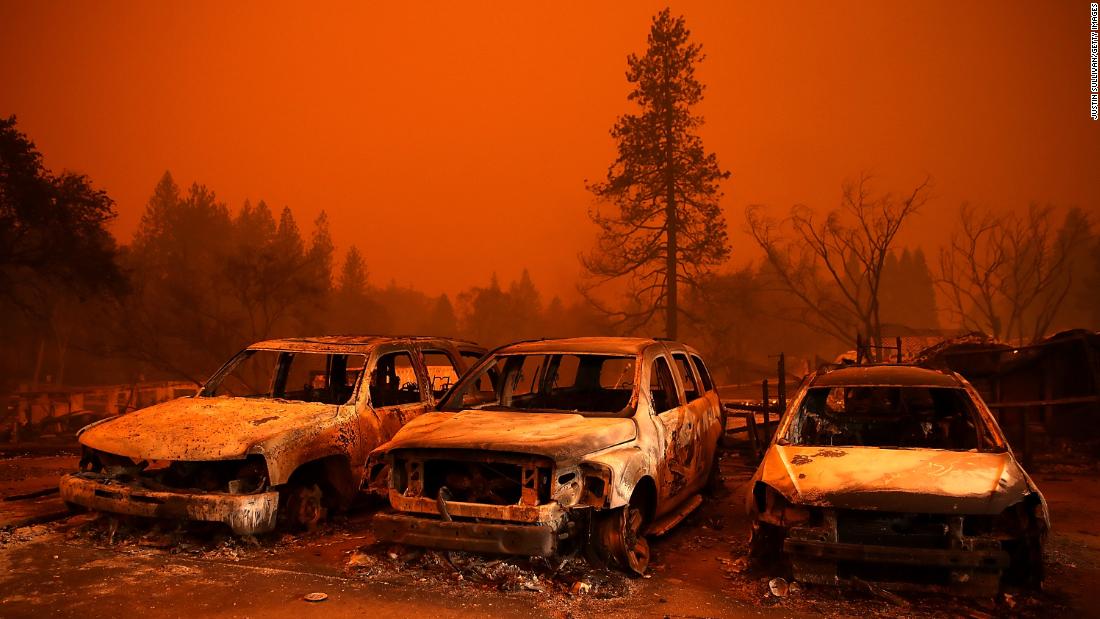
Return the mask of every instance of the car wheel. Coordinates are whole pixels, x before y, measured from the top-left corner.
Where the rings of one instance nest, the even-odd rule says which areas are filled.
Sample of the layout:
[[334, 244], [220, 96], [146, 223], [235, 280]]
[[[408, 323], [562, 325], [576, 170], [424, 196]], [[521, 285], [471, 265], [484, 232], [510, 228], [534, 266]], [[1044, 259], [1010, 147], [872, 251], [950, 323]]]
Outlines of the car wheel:
[[1018, 540], [1010, 552], [1011, 557], [1005, 580], [1032, 589], [1041, 590], [1045, 576], [1043, 555], [1044, 551], [1042, 539], [1036, 534], [1029, 534]]
[[628, 505], [600, 516], [595, 525], [590, 545], [599, 559], [605, 560], [624, 571], [637, 575], [643, 575], [648, 567], [650, 552], [648, 542], [642, 533], [644, 529], [644, 517], [640, 508], [634, 505]]
[[283, 507], [286, 523], [291, 527], [296, 529], [313, 530], [325, 516], [326, 510], [323, 503], [323, 494], [320, 487], [316, 484], [294, 484], [288, 489]]
[[81, 514], [89, 511], [89, 509], [82, 505], [73, 502], [65, 501], [64, 504], [67, 510], [71, 514]]
[[783, 553], [783, 545], [785, 537], [785, 530], [780, 527], [760, 522], [755, 522], [751, 530], [749, 560], [755, 565], [762, 568], [786, 568]]

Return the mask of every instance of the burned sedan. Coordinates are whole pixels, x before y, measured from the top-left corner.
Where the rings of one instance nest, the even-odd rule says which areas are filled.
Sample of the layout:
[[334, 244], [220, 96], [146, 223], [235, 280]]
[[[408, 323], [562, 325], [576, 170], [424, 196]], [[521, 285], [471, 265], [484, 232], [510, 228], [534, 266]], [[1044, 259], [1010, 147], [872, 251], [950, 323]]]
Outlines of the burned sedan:
[[778, 425], [774, 439], [753, 479], [748, 504], [753, 519], [752, 552], [759, 560], [780, 559], [798, 580], [819, 584], [872, 583], [895, 589], [921, 587], [960, 593], [995, 592], [1003, 578], [1023, 584], [1037, 585], [1042, 579], [1043, 543], [1050, 523], [1043, 495], [1015, 459], [997, 423], [977, 392], [961, 376], [908, 366], [857, 366], [820, 372], [807, 378]]
[[218, 371], [194, 397], [181, 398], [92, 424], [80, 431], [81, 471], [61, 478], [61, 498], [71, 505], [128, 515], [226, 523], [237, 535], [272, 531], [280, 518], [289, 528], [314, 526], [330, 510], [346, 507], [359, 490], [370, 451], [393, 436], [403, 424], [427, 411], [484, 350], [471, 343], [439, 338], [412, 338], [334, 336], [264, 341], [243, 350]]
[[640, 575], [648, 568], [649, 550], [645, 535], [666, 532], [701, 502], [700, 492], [716, 475], [717, 448], [723, 422], [722, 408], [707, 369], [695, 350], [674, 342], [632, 338], [579, 338], [522, 342], [496, 349], [460, 380], [437, 411], [417, 418], [376, 451], [373, 459], [390, 466], [389, 497], [393, 512], [375, 517], [375, 533], [384, 541], [444, 549], [532, 556], [548, 556], [584, 548], [590, 558]]

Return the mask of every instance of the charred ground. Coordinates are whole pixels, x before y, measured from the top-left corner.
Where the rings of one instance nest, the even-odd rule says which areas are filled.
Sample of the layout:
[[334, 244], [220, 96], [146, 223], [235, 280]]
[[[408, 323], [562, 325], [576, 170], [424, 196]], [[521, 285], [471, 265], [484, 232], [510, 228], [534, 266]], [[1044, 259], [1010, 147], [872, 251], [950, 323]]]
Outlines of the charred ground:
[[[180, 526], [81, 514], [47, 523], [4, 527], [0, 535], [0, 564], [5, 568], [0, 612], [7, 616], [28, 616], [47, 603], [58, 616], [104, 616], [126, 607], [151, 617], [177, 615], [184, 610], [214, 616], [251, 614], [299, 616], [390, 610], [407, 615], [459, 616], [468, 615], [530, 616], [531, 612], [552, 616], [795, 616], [808, 614], [914, 616], [1021, 616], [1088, 615], [1089, 586], [1099, 578], [1100, 545], [1088, 522], [1100, 503], [1100, 486], [1094, 467], [1067, 464], [1039, 466], [1034, 478], [1048, 496], [1055, 525], [1047, 552], [1048, 580], [1043, 593], [1009, 590], [993, 599], [879, 593], [803, 585], [790, 587], [782, 598], [770, 592], [771, 574], [751, 570], [745, 560], [749, 525], [742, 501], [753, 466], [732, 452], [723, 457], [724, 488], [671, 533], [654, 541], [650, 576], [639, 578], [592, 568], [580, 557], [554, 561], [497, 558], [419, 550], [377, 543], [369, 527], [380, 503], [363, 500], [349, 515], [309, 533], [237, 538], [215, 526]], [[54, 459], [41, 456], [1, 460], [6, 496], [38, 487], [51, 470], [64, 468], [72, 456]], [[301, 600], [307, 593], [326, 592], [328, 600], [315, 604]], [[12, 522], [16, 501], [4, 501], [4, 522]]]

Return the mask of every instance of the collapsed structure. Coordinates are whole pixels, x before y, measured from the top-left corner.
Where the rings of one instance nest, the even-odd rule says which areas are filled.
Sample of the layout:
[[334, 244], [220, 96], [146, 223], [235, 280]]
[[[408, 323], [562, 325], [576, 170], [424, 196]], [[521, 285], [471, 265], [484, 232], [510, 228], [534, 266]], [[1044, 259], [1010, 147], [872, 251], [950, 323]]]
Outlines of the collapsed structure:
[[1070, 444], [1095, 452], [1100, 440], [1100, 427], [1093, 421], [1100, 412], [1100, 333], [1078, 329], [1057, 333], [1032, 344], [1014, 346], [977, 333], [947, 340], [923, 350], [913, 362], [921, 366], [956, 372], [966, 377], [981, 394], [1013, 445], [1028, 459], [1034, 451], [1055, 448], [1060, 444]]

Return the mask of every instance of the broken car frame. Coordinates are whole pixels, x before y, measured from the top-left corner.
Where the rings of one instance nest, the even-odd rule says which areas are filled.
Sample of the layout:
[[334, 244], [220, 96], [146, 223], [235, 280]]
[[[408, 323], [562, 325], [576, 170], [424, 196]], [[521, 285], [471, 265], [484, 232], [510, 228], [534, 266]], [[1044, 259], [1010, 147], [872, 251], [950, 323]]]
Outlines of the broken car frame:
[[457, 376], [485, 352], [475, 344], [446, 338], [329, 336], [265, 341], [253, 345], [233, 357], [193, 397], [181, 398], [92, 424], [78, 434], [82, 448], [81, 471], [61, 478], [61, 499], [72, 505], [118, 514], [226, 523], [237, 535], [273, 531], [280, 515], [289, 526], [312, 528], [329, 510], [347, 508], [363, 482], [366, 460], [372, 449], [391, 438], [403, 424], [431, 409]]
[[1016, 460], [994, 418], [976, 390], [960, 375], [901, 365], [875, 365], [826, 370], [810, 375], [787, 409], [751, 482], [747, 504], [753, 523], [751, 551], [755, 559], [788, 567], [795, 579], [818, 584], [858, 584], [863, 581], [894, 589], [920, 588], [972, 594], [996, 592], [1004, 575], [1021, 584], [1038, 584], [1042, 578], [1042, 552], [1049, 521], [1045, 499]]
[[375, 467], [389, 466], [389, 499], [394, 512], [379, 514], [374, 521], [376, 535], [384, 541], [452, 550], [535, 556], [551, 556], [584, 548], [590, 558], [639, 574], [645, 572], [650, 554], [645, 536], [667, 531], [701, 503], [700, 491], [717, 477], [718, 442], [724, 427], [724, 413], [711, 378], [696, 350], [675, 342], [635, 338], [576, 338], [515, 343], [495, 350], [462, 378], [436, 411], [417, 418], [371, 456]]

